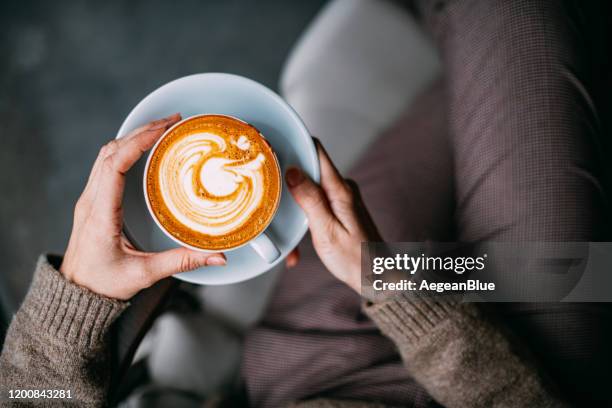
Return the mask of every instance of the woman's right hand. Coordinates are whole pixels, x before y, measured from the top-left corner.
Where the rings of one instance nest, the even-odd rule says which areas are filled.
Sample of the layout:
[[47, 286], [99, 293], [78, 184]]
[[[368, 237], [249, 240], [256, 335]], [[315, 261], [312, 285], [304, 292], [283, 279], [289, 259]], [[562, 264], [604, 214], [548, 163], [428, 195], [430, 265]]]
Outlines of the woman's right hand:
[[[361, 294], [361, 243], [369, 241], [381, 241], [381, 237], [361, 198], [357, 186], [353, 181], [344, 179], [337, 170], [320, 142], [315, 140], [321, 168], [321, 185], [316, 184], [301, 169], [291, 168], [287, 171], [286, 178], [289, 189], [298, 204], [306, 214], [315, 250], [323, 263], [332, 274], [357, 292]], [[295, 249], [287, 259], [288, 266], [298, 262], [298, 253]]]
[[123, 213], [122, 206], [125, 183], [125, 174], [147, 150], [151, 148], [167, 129], [182, 118], [177, 114], [164, 119], [152, 122], [136, 130], [123, 138], [113, 140], [102, 148], [94, 164], [87, 184], [75, 207], [73, 229], [60, 271], [66, 279], [105, 297], [127, 300], [143, 289], [166, 277], [207, 265], [224, 265], [226, 261], [222, 253], [204, 253], [182, 248], [178, 248], [157, 253], [145, 252], [136, 249], [122, 233], [123, 223]]

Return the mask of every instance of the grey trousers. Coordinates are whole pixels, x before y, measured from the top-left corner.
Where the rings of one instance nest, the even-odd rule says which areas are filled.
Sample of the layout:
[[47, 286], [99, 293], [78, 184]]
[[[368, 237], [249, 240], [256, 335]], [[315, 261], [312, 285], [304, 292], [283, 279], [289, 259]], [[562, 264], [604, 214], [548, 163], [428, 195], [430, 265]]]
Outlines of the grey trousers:
[[[417, 8], [422, 22], [436, 42], [443, 64], [443, 77], [412, 104], [412, 108], [370, 147], [351, 173], [386, 241], [447, 240], [472, 241], [592, 241], [608, 239], [601, 152], [604, 125], [599, 100], [605, 43], [599, 39], [602, 15], [570, 2], [554, 0], [526, 1], [470, 0], [425, 3]], [[276, 407], [289, 401], [319, 396], [373, 400], [403, 406], [436, 406], [426, 392], [410, 377], [393, 346], [360, 311], [360, 298], [333, 278], [319, 262], [307, 239], [302, 245], [303, 259], [299, 266], [283, 274], [264, 319], [248, 336], [243, 361], [243, 373], [252, 405]], [[571, 400], [584, 406], [612, 404], [612, 398], [606, 390], [612, 358], [612, 315], [609, 306], [601, 304], [499, 304], [496, 308], [502, 322], [514, 331]]]

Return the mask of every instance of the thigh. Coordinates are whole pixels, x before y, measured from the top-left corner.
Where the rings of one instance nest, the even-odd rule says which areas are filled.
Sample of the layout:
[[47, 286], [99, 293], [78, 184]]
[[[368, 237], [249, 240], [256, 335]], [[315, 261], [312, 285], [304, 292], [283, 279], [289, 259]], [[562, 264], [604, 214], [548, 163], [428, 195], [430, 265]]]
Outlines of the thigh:
[[[425, 21], [436, 39], [443, 59], [445, 79], [448, 87], [449, 129], [453, 152], [457, 208], [456, 216], [457, 234], [462, 241], [593, 241], [607, 238], [602, 186], [602, 163], [599, 156], [602, 135], [599, 111], [593, 96], [599, 79], [597, 55], [589, 34], [597, 31], [598, 18], [579, 7], [593, 2], [468, 0], [439, 2], [443, 6], [425, 6], [422, 10]], [[612, 339], [609, 308], [605, 305], [577, 305], [509, 304], [498, 306], [509, 324], [523, 337], [565, 390], [578, 401], [609, 402], [605, 382], [612, 356], [608, 345]]]
[[589, 24], [579, 7], [560, 0], [516, 1], [488, 0], [445, 1], [445, 7], [425, 10], [425, 20], [436, 39], [442, 56], [448, 89], [449, 118], [448, 122], [453, 151], [457, 206], [456, 220], [460, 240], [471, 241], [487, 239], [512, 240], [589, 241], [603, 237], [598, 229], [603, 220], [602, 168], [598, 150], [602, 136], [598, 113], [592, 96], [596, 81], [597, 62], [590, 48], [585, 26]]
[[[427, 394], [408, 374], [394, 346], [361, 311], [361, 299], [356, 293], [334, 278], [321, 264], [307, 238], [300, 247], [302, 258], [298, 266], [283, 273], [263, 320], [247, 337], [243, 361], [243, 371], [250, 399], [256, 406], [279, 406], [286, 402], [321, 395], [339, 398], [360, 398], [385, 402], [392, 405], [427, 406], [432, 402]], [[437, 239], [447, 235], [452, 218], [452, 161], [445, 131], [444, 88], [440, 82], [418, 98], [413, 107], [398, 123], [373, 143], [350, 174], [360, 185], [362, 195], [383, 235], [389, 240], [414, 240], [426, 237]]]
[[451, 240], [453, 236], [454, 193], [453, 161], [447, 129], [446, 87], [442, 80], [437, 80], [422, 93], [411, 107], [397, 122], [370, 145], [366, 152], [348, 174], [359, 186], [363, 199], [384, 239], [388, 241], [414, 241], [435, 240], [442, 241]]

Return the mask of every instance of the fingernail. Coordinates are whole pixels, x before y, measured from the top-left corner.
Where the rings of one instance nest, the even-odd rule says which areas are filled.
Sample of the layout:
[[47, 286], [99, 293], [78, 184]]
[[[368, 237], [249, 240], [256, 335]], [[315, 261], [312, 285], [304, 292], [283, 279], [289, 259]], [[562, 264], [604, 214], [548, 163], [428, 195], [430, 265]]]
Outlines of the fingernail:
[[157, 120], [150, 128], [149, 130], [155, 130], [164, 129], [168, 127], [169, 126], [169, 122], [174, 121], [178, 119], [180, 119], [180, 114], [176, 113], [162, 119]]
[[159, 123], [157, 123], [151, 127], [151, 130], [156, 130], [167, 127], [168, 125], [168, 121], [170, 121], [166, 118], [159, 120]]
[[226, 265], [226, 261], [224, 258], [217, 256], [207, 258], [206, 265], [213, 266], [221, 266]]
[[291, 168], [287, 171], [286, 176], [286, 180], [289, 187], [294, 187], [300, 184], [304, 180], [304, 176], [301, 170], [300, 170], [296, 168]]

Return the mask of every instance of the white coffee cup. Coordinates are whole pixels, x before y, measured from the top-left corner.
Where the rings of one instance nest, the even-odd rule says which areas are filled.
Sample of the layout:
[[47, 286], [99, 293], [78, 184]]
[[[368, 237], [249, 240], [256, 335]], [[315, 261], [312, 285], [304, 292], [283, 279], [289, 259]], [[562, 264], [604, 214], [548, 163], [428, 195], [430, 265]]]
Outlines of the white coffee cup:
[[[219, 116], [224, 116], [245, 123], [246, 122], [234, 116], [215, 113], [208, 113], [206, 114], [199, 114], [184, 118], [166, 130], [150, 151], [145, 165], [143, 177], [143, 188], [144, 196], [148, 211], [156, 224], [166, 236], [182, 246], [195, 250], [203, 252], [220, 252], [217, 250], [210, 250], [197, 247], [180, 240], [173, 235], [160, 223], [153, 210], [147, 192], [147, 182], [150, 162], [156, 150], [161, 142], [176, 128], [180, 126], [185, 122], [192, 119], [213, 114]], [[269, 263], [273, 263], [281, 254], [277, 246], [265, 231], [274, 218], [279, 206], [280, 198], [282, 191], [282, 181], [280, 185], [279, 197], [276, 201], [273, 214], [269, 219], [267, 224], [262, 228], [262, 232], [252, 239], [242, 244], [223, 250], [223, 252], [234, 250], [246, 245], [250, 245], [256, 253]], [[277, 170], [282, 179], [282, 176], [278, 160], [273, 152], [274, 159]]]

